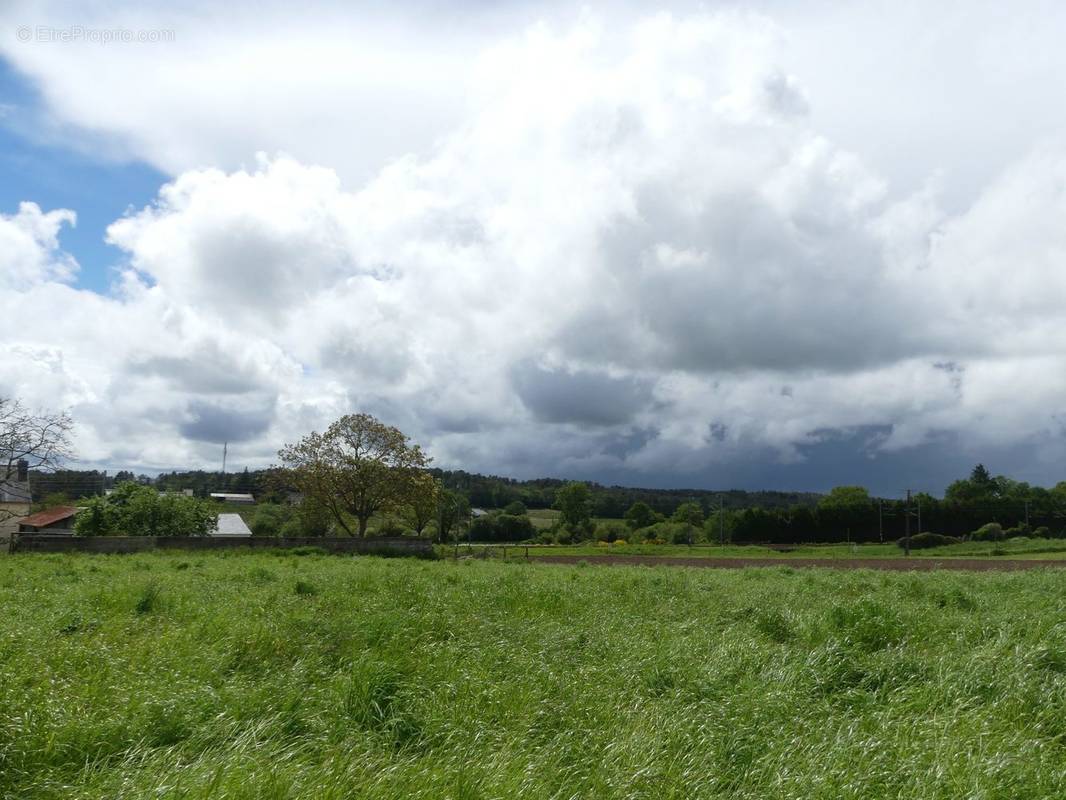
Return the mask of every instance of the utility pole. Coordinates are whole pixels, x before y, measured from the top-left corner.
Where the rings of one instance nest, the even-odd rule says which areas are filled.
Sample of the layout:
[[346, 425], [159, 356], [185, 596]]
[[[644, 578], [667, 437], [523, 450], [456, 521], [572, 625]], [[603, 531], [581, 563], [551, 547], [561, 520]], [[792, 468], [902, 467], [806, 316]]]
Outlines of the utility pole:
[[880, 543], [884, 544], [883, 521], [883, 500], [879, 498], [878, 501], [878, 508], [879, 530], [879, 539]]
[[1029, 499], [1024, 501], [1025, 523], [1026, 529], [1028, 530], [1030, 526], [1030, 518], [1029, 511], [1030, 503]]
[[921, 520], [921, 500], [920, 495], [917, 499], [917, 521], [918, 533], [921, 533], [923, 530]]
[[722, 495], [718, 496], [719, 504], [718, 513], [719, 519], [719, 537], [720, 545], [724, 545], [724, 500]]
[[911, 490], [907, 488], [906, 493], [905, 520], [905, 555], [909, 557], [910, 555], [910, 522], [911, 514], [910, 510], [911, 494]]
[[228, 442], [224, 442], [224, 447], [222, 465], [222, 473], [224, 476], [226, 469], [226, 465], [228, 446]]

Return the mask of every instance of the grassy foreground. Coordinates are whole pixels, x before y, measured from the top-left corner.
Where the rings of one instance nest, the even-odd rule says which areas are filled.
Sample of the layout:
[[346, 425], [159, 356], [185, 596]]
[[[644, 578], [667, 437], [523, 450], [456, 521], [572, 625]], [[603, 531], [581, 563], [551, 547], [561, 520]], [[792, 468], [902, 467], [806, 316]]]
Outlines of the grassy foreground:
[[[521, 558], [527, 553], [536, 557], [628, 555], [683, 558], [778, 558], [784, 563], [792, 559], [860, 559], [883, 558], [896, 559], [904, 557], [904, 550], [894, 543], [876, 544], [802, 544], [777, 546], [700, 544], [693, 546], [666, 544], [628, 544], [587, 542], [573, 545], [472, 544], [459, 546], [460, 552], [478, 553], [485, 551], [487, 555]], [[911, 557], [937, 559], [953, 558], [1066, 560], [1066, 540], [1024, 539], [1001, 542], [965, 542], [932, 548], [912, 550]], [[454, 551], [450, 545], [440, 545], [437, 550], [444, 556], [450, 556]]]
[[15, 555], [0, 561], [0, 798], [760, 798], [1060, 798], [1066, 783], [1066, 595], [1061, 572], [995, 574], [838, 572], [781, 568], [730, 571], [435, 562], [293, 555], [149, 554], [135, 556]]

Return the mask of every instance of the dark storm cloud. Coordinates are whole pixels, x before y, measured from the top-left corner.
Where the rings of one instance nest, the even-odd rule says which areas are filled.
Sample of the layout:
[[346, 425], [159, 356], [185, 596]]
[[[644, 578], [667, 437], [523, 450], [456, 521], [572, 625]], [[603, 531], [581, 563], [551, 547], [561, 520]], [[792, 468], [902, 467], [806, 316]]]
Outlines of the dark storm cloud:
[[253, 439], [266, 431], [273, 420], [273, 406], [245, 409], [200, 401], [190, 402], [187, 411], [189, 418], [178, 426], [182, 436], [194, 440], [215, 443], [247, 441]]
[[539, 421], [553, 423], [573, 423], [592, 426], [608, 426], [628, 423], [640, 411], [649, 406], [652, 400], [652, 388], [650, 383], [633, 377], [616, 378], [602, 372], [553, 370], [540, 367], [525, 360], [511, 369], [511, 383], [521, 401]]
[[216, 352], [188, 357], [159, 356], [133, 361], [126, 370], [132, 376], [162, 378], [171, 386], [180, 390], [200, 394], [241, 394], [253, 391], [262, 386], [262, 377], [244, 369]]

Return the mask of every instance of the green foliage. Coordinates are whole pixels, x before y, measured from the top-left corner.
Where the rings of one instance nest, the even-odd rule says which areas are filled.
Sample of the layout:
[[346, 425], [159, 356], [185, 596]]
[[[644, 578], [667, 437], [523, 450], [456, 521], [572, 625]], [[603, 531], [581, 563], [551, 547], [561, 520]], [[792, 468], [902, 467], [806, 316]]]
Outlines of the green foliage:
[[442, 542], [447, 542], [460, 533], [461, 529], [470, 517], [471, 510], [469, 501], [464, 494], [450, 489], [443, 489], [438, 494], [437, 525], [437, 541]]
[[275, 537], [280, 535], [283, 528], [293, 514], [292, 507], [270, 503], [264, 503], [258, 505], [249, 528], [255, 536], [262, 536]]
[[375, 531], [375, 535], [385, 537], [397, 537], [411, 534], [414, 532], [404, 527], [404, 526], [398, 519], [390, 516], [383, 519], [377, 530]]
[[[330, 512], [336, 525], [348, 533], [365, 536], [371, 518], [382, 512], [394, 511], [413, 505], [421, 511], [426, 493], [435, 493], [435, 484], [425, 471], [430, 459], [399, 430], [365, 414], [344, 415], [322, 433], [313, 432], [294, 444], [287, 444], [278, 452], [285, 468], [284, 479], [298, 489], [304, 496]], [[353, 518], [358, 522], [354, 531], [349, 521]]]
[[[925, 549], [960, 543], [961, 540], [955, 537], [948, 536], [930, 532], [921, 532], [910, 537], [910, 549]], [[906, 547], [906, 539], [900, 539], [897, 543], [900, 548]]]
[[503, 510], [504, 514], [512, 516], [521, 516], [526, 515], [528, 510], [525, 504], [517, 500], [508, 504]]
[[111, 534], [118, 528], [118, 520], [119, 516], [117, 507], [102, 497], [94, 497], [84, 503], [82, 510], [75, 516], [74, 527], [76, 535], [83, 536], [99, 536]]
[[694, 544], [701, 541], [703, 537], [703, 531], [691, 523], [670, 521], [668, 522], [660, 522], [648, 527], [641, 529], [636, 532], [639, 537], [647, 541], [660, 541], [671, 544]]
[[596, 533], [596, 538], [600, 541], [604, 541], [612, 543], [619, 540], [627, 540], [632, 532], [629, 526], [617, 520], [611, 520], [597, 524]]
[[75, 531], [77, 535], [90, 536], [117, 534], [132, 536], [206, 536], [217, 526], [218, 513], [210, 502], [176, 494], [161, 495], [150, 486], [129, 482], [121, 484], [110, 496], [91, 498], [85, 505], [85, 510], [75, 517]]
[[[0, 797], [27, 800], [130, 798], [375, 798], [667, 798], [773, 800], [792, 798], [1056, 798], [1062, 794], [1063, 684], [1066, 668], [1060, 572], [946, 573], [538, 567], [494, 561], [430, 562], [273, 554], [196, 554], [194, 568], [176, 571], [188, 554], [154, 553], [131, 557], [33, 554], [0, 557], [1, 641]], [[135, 610], [147, 588], [153, 575], [157, 589], [148, 611]]]
[[975, 531], [971, 536], [972, 540], [977, 541], [1000, 541], [1004, 539], [1005, 535], [1002, 526], [997, 523], [987, 523]]
[[496, 541], [515, 542], [530, 540], [535, 536], [536, 530], [528, 516], [524, 515], [514, 515], [503, 513], [495, 517], [495, 526], [497, 537]]
[[580, 482], [571, 482], [557, 492], [553, 508], [559, 510], [561, 515], [561, 522], [565, 525], [582, 526], [591, 519], [591, 493], [587, 484]]
[[486, 514], [473, 520], [469, 528], [469, 537], [470, 541], [491, 542], [517, 542], [531, 540], [535, 537], [537, 532], [530, 518], [525, 515], [501, 514]]
[[467, 535], [470, 541], [480, 541], [484, 542], [495, 541], [495, 521], [491, 515], [483, 515], [472, 519], [467, 530]]
[[51, 492], [45, 495], [40, 503], [34, 503], [34, 510], [44, 510], [60, 506], [69, 506], [74, 505], [72, 498], [65, 492], [60, 491], [58, 492]]
[[680, 505], [671, 516], [671, 522], [685, 524], [695, 528], [700, 528], [704, 523], [704, 513], [702, 508], [698, 503], [692, 502], [688, 502]]
[[632, 505], [625, 513], [625, 520], [631, 529], [635, 530], [645, 528], [657, 522], [662, 520], [662, 516], [654, 511], [645, 503], [641, 501]]
[[160, 600], [161, 590], [158, 584], [154, 582], [150, 582], [144, 586], [140, 593], [134, 608], [135, 612], [140, 615], [151, 613], [157, 608]]
[[818, 506], [819, 511], [832, 510], [832, 511], [843, 510], [851, 511], [858, 510], [866, 510], [870, 508], [872, 502], [868, 490], [861, 486], [836, 486], [829, 493], [819, 501]]

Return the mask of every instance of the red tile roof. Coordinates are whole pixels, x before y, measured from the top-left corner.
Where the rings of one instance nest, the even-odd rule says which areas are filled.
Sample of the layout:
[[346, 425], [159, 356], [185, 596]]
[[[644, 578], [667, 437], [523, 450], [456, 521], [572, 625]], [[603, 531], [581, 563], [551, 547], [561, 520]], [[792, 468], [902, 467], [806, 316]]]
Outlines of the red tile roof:
[[78, 509], [74, 507], [64, 506], [59, 506], [22, 518], [18, 519], [19, 524], [36, 527], [44, 527], [73, 516], [77, 513]]

